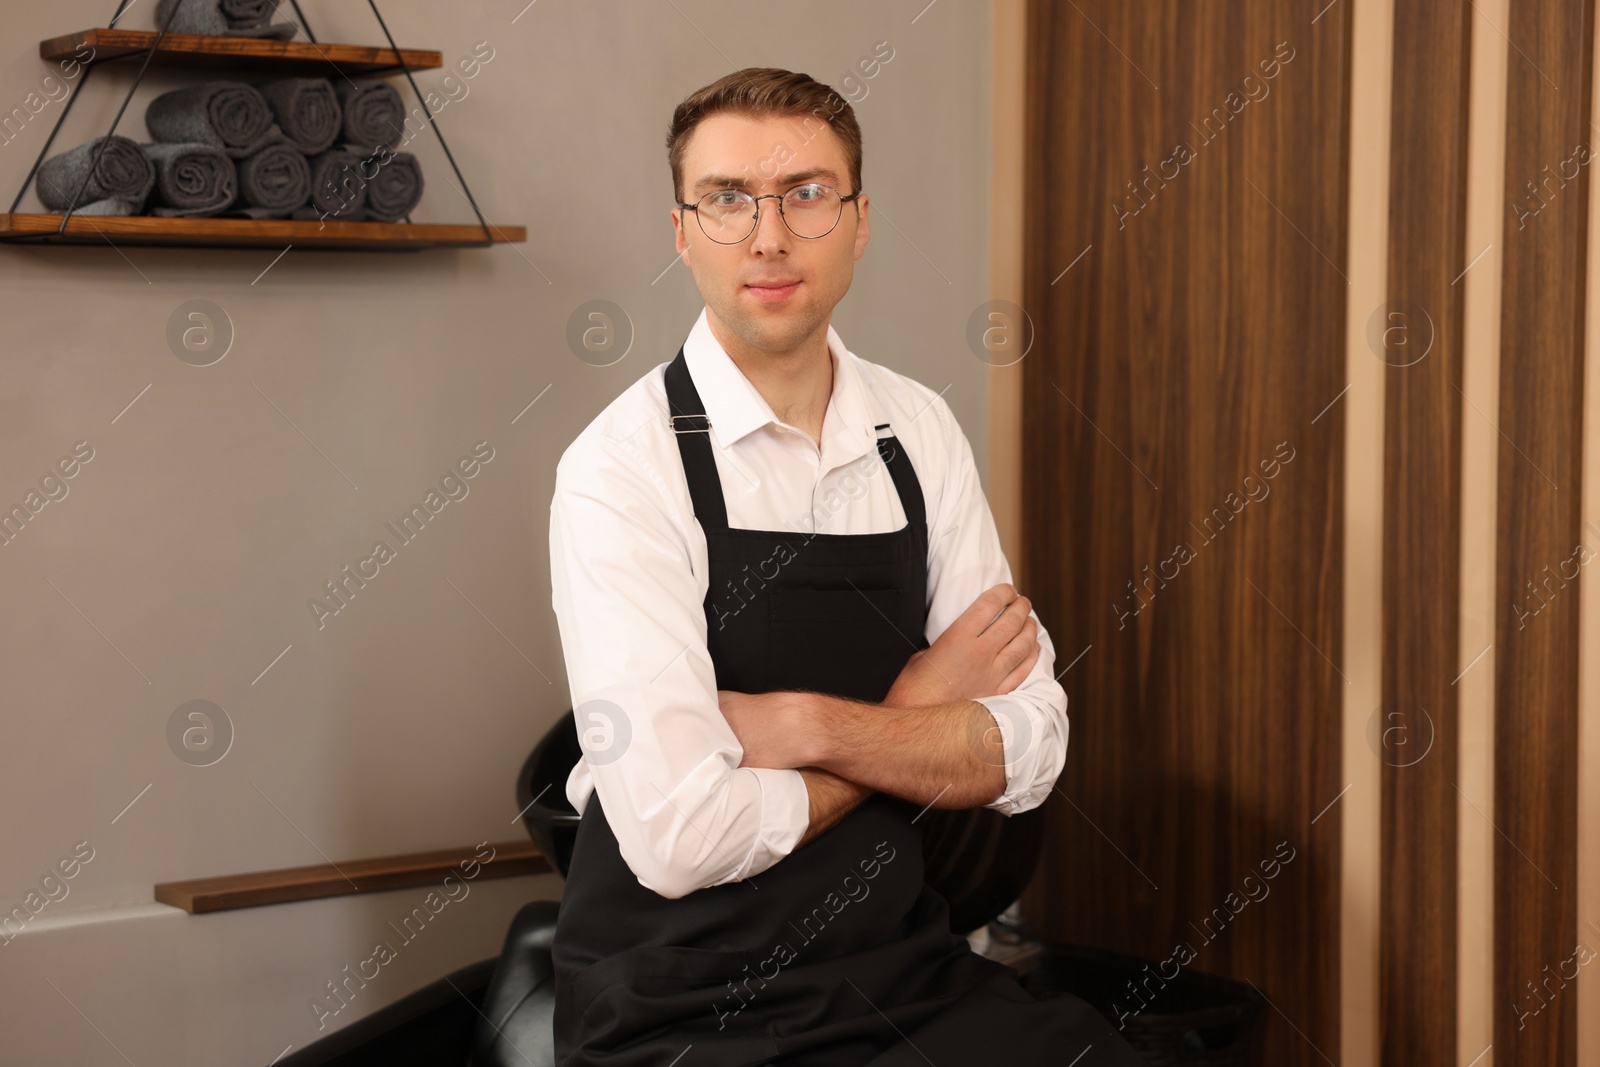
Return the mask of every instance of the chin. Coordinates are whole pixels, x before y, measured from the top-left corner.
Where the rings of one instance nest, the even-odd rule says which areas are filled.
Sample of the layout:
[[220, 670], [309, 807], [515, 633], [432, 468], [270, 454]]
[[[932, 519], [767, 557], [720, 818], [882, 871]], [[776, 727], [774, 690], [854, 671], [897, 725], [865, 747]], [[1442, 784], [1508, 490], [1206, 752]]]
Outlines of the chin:
[[766, 309], [743, 306], [748, 299], [742, 292], [735, 292], [730, 302], [721, 306], [711, 305], [711, 309], [728, 329], [750, 347], [765, 351], [782, 351], [791, 349], [815, 332], [819, 325], [826, 327], [827, 315], [818, 313], [816, 306], [809, 300], [794, 306]]

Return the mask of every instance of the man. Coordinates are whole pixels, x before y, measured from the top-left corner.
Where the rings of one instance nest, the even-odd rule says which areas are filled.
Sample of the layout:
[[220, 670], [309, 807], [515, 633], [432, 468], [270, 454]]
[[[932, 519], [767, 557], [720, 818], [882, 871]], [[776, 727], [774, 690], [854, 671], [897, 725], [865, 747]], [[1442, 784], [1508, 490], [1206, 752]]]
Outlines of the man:
[[938, 393], [847, 351], [829, 322], [870, 239], [859, 130], [848, 102], [805, 75], [765, 68], [738, 71], [688, 97], [676, 110], [668, 141], [677, 247], [707, 305], [675, 359], [652, 370], [604, 410], [561, 457], [550, 519], [553, 595], [584, 753], [566, 787], [581, 820], [554, 939], [557, 1062], [576, 1065], [947, 1065], [1141, 1062], [1090, 1007], [1069, 997], [1033, 1002], [1008, 969], [973, 952], [924, 878], [916, 818], [927, 806], [1019, 812], [1041, 804], [1062, 767], [1067, 734], [1064, 693], [1053, 677], [1054, 647], [1011, 580], [965, 437]]

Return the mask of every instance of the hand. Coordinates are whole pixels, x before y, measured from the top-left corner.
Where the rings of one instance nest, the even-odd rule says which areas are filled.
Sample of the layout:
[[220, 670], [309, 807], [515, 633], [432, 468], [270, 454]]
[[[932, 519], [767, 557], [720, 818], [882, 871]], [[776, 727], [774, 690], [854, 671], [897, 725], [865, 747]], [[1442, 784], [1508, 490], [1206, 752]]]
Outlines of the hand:
[[883, 703], [903, 707], [927, 705], [1008, 693], [1023, 681], [1031, 671], [1039, 655], [1038, 625], [1030, 615], [1031, 602], [1010, 584], [998, 584], [983, 593], [928, 649], [915, 653], [901, 671]]

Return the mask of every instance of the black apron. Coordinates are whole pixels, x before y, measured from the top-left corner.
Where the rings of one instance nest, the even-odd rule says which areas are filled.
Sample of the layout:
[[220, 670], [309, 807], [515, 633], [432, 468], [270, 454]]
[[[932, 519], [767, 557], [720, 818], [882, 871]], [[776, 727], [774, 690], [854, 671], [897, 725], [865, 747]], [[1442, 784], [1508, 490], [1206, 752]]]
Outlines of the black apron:
[[[1092, 1044], [1078, 1066], [1143, 1063], [1087, 1004], [1067, 996], [1034, 1002], [1007, 967], [973, 952], [966, 938], [950, 932], [946, 900], [925, 884], [917, 805], [879, 792], [819, 836], [760, 874], [669, 900], [643, 887], [622, 858], [596, 790], [582, 814], [552, 946], [556, 982], [555, 1049], [560, 1067], [737, 1067], [773, 1063], [791, 1067], [1005, 1064], [1064, 1064]], [[709, 548], [708, 645], [719, 689], [756, 693], [805, 689], [879, 703], [912, 653], [925, 647], [928, 536], [922, 491], [909, 459], [892, 436], [877, 441], [908, 522], [893, 532], [849, 535], [730, 529], [704, 410], [681, 350], [666, 370], [666, 389], [688, 485]]]

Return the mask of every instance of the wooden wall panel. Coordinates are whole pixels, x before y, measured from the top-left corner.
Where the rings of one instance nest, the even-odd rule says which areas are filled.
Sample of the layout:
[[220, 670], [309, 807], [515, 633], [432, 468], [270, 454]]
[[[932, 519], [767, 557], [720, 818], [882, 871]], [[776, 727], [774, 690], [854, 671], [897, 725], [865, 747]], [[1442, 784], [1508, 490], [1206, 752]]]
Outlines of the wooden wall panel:
[[1202, 6], [1182, 0], [1078, 0], [1031, 5], [1029, 41], [1029, 145], [1024, 301], [1039, 337], [1025, 364], [1023, 513], [1031, 595], [1053, 635], [1071, 702], [1072, 744], [1049, 814], [1050, 847], [1023, 911], [1044, 936], [1164, 959], [1187, 944], [1195, 969], [1251, 980], [1270, 998], [1263, 1063], [1338, 1063], [1341, 627], [1344, 342], [1350, 5], [1261, 0]]
[[1463, 287], [1456, 280], [1472, 253], [1463, 244], [1466, 223], [1468, 86], [1472, 24], [1469, 0], [1402, 1], [1394, 5], [1389, 188], [1388, 301], [1379, 314], [1377, 351], [1385, 361], [1382, 700], [1376, 734], [1382, 777], [1382, 824], [1379, 1001], [1382, 1063], [1397, 1067], [1456, 1067], [1458, 714], [1455, 679], [1459, 669]]
[[1580, 542], [1582, 368], [1589, 167], [1571, 164], [1576, 146], [1592, 144], [1590, 101], [1593, 0], [1512, 0], [1506, 34], [1513, 48], [1508, 71], [1505, 194], [1509, 202], [1502, 238], [1503, 284], [1499, 426], [1497, 599], [1502, 607], [1496, 630], [1495, 823], [1495, 1062], [1498, 1067], [1571, 1067], [1576, 1063], [1575, 994], [1557, 975], [1571, 959], [1578, 939], [1576, 919], [1576, 802], [1578, 607], [1577, 585], [1558, 576]]

